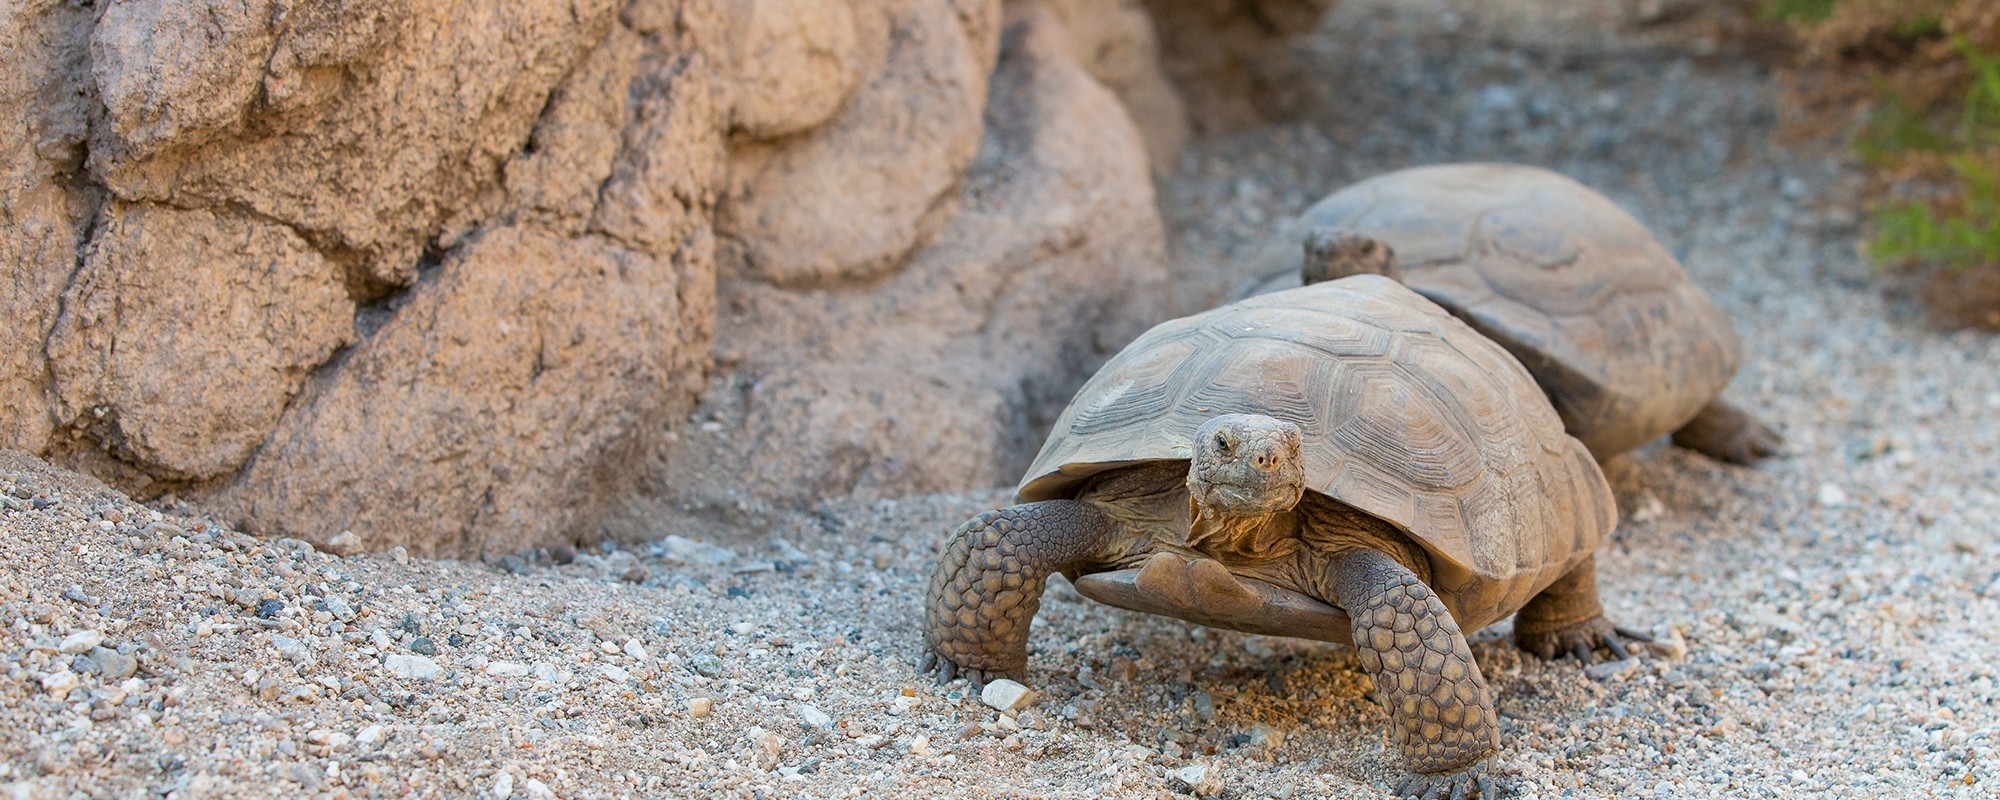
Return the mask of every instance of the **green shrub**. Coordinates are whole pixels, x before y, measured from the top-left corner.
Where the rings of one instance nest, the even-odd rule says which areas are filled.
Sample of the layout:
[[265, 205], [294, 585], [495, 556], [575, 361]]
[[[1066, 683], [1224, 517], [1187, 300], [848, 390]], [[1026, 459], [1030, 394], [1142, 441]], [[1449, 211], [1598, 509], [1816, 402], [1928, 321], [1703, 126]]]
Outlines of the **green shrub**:
[[1854, 144], [1858, 157], [1874, 166], [1895, 169], [1917, 156], [1941, 157], [1946, 170], [1925, 183], [1935, 184], [1926, 196], [1878, 203], [1872, 211], [1876, 229], [1866, 246], [1871, 257], [1880, 264], [1933, 264], [1953, 268], [2000, 268], [2000, 157], [2000, 77], [2000, 57], [1982, 52], [1961, 37], [1952, 43], [1969, 67], [1971, 79], [1954, 120], [1938, 121], [1938, 115], [1913, 108], [1894, 95], [1886, 97]]

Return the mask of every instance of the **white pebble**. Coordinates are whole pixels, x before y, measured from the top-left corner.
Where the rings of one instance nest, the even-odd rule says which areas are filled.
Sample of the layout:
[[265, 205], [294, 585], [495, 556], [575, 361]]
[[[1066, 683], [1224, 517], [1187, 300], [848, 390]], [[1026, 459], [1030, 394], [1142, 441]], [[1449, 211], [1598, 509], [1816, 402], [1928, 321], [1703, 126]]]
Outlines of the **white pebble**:
[[1019, 709], [1033, 703], [1036, 693], [1017, 682], [1007, 679], [1000, 679], [987, 684], [981, 694], [981, 699], [986, 705], [1001, 711], [1010, 711]]
[[488, 664], [485, 669], [487, 674], [498, 677], [523, 677], [530, 674], [530, 669], [527, 665], [509, 662], [497, 661]]
[[382, 740], [386, 730], [380, 725], [371, 725], [357, 732], [354, 741], [360, 745], [373, 745]]
[[1172, 775], [1174, 783], [1183, 790], [1201, 796], [1221, 796], [1224, 788], [1223, 776], [1218, 766], [1205, 764], [1193, 764], [1174, 771]]
[[443, 675], [443, 668], [430, 658], [421, 655], [405, 654], [391, 654], [384, 657], [382, 662], [385, 669], [393, 676], [411, 680], [428, 681]]
[[78, 686], [78, 676], [67, 670], [61, 670], [47, 674], [41, 680], [41, 684], [44, 690], [52, 694], [64, 695]]
[[1832, 483], [1824, 483], [1818, 489], [1817, 498], [1820, 505], [1829, 508], [1838, 508], [1844, 506], [1848, 500], [1848, 494], [1839, 486]]
[[796, 707], [797, 714], [805, 723], [811, 726], [821, 728], [830, 728], [833, 724], [833, 719], [823, 711], [808, 703], [799, 703]]
[[99, 631], [87, 629], [73, 632], [63, 639], [59, 646], [60, 653], [73, 655], [87, 652], [100, 645], [103, 637]]
[[491, 787], [491, 793], [496, 798], [509, 798], [513, 793], [514, 779], [511, 773], [502, 772], [497, 777]]
[[623, 646], [623, 651], [627, 656], [636, 660], [644, 661], [648, 659], [649, 655], [645, 648], [635, 639], [628, 639]]

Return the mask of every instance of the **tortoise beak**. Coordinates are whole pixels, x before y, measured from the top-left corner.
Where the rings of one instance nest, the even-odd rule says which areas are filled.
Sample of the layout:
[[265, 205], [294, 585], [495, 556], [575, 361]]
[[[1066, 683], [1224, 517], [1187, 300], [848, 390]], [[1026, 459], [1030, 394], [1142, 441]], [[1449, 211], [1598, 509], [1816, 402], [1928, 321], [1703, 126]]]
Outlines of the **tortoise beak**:
[[1239, 514], [1252, 513], [1272, 513], [1288, 509], [1295, 505], [1299, 494], [1296, 480], [1269, 474], [1269, 480], [1240, 481], [1212, 481], [1205, 484], [1198, 501], [1208, 508]]

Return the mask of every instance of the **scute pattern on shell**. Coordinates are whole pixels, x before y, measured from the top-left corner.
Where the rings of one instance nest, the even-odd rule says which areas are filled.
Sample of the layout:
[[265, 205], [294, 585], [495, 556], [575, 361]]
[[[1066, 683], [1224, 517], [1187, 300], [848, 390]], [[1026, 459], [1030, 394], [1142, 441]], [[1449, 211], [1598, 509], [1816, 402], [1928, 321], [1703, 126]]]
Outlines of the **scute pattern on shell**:
[[1310, 207], [1257, 256], [1256, 273], [1269, 276], [1255, 291], [1270, 291], [1298, 286], [1301, 239], [1310, 228], [1329, 225], [1386, 241], [1396, 253], [1409, 287], [1446, 307], [1513, 352], [1544, 385], [1570, 430], [1601, 458], [1623, 452], [1679, 428], [1724, 388], [1742, 361], [1742, 345], [1727, 320], [1648, 230], [1606, 197], [1571, 179], [1542, 168], [1503, 164], [1449, 164], [1400, 170], [1352, 184]]
[[[1406, 530], [1433, 554], [1433, 586], [1483, 609], [1515, 608], [1594, 549], [1612, 530], [1616, 514], [1607, 483], [1586, 449], [1569, 435], [1525, 369], [1501, 348], [1399, 283], [1377, 276], [1359, 276], [1254, 298], [1159, 325], [1126, 347], [1080, 389], [1017, 490], [1022, 501], [1067, 497], [1084, 477], [1138, 461], [1188, 459], [1195, 429], [1222, 413], [1260, 413], [1291, 421], [1304, 430], [1307, 486]], [[1471, 591], [1475, 579], [1489, 588]]]

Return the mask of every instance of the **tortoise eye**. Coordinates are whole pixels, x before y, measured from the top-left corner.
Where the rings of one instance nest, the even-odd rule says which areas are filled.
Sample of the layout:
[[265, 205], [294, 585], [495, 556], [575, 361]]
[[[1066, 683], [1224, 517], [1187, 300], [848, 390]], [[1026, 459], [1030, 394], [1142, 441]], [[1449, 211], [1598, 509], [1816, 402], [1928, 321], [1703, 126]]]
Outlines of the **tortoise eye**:
[[1231, 454], [1231, 443], [1225, 433], [1217, 432], [1214, 439], [1215, 446], [1221, 455], [1228, 456]]

